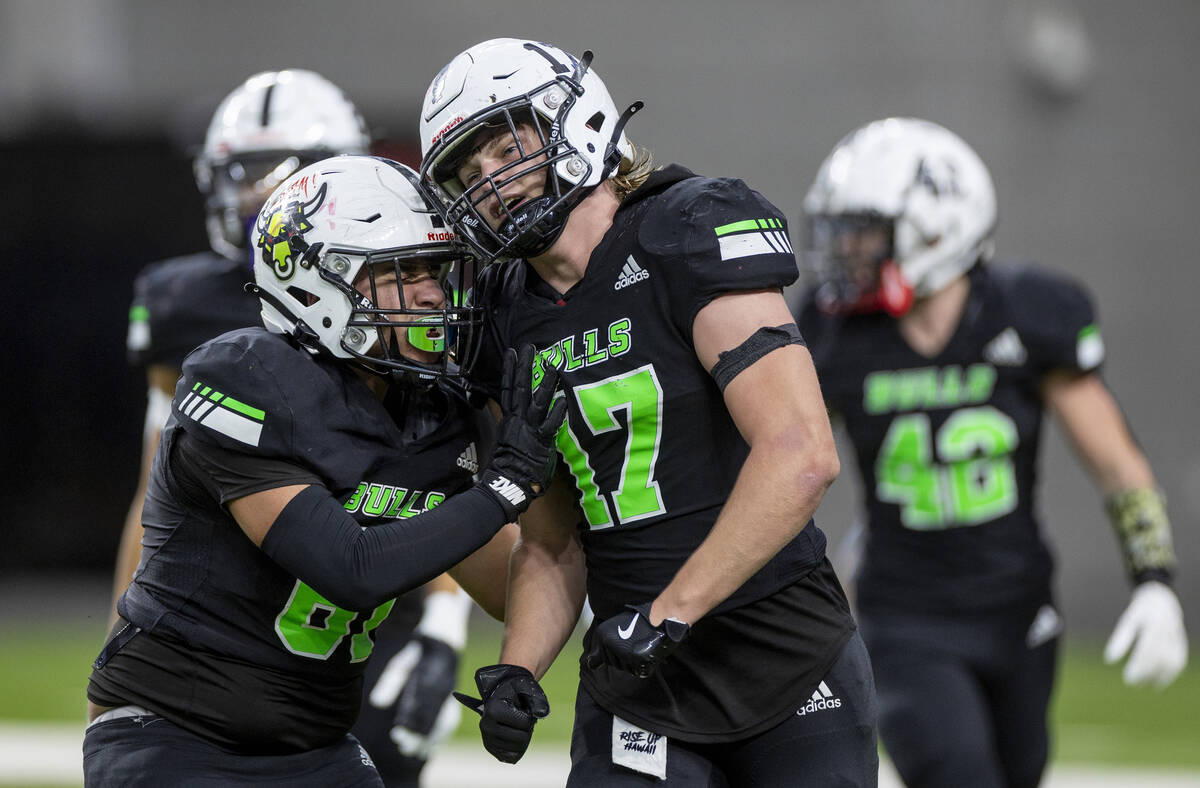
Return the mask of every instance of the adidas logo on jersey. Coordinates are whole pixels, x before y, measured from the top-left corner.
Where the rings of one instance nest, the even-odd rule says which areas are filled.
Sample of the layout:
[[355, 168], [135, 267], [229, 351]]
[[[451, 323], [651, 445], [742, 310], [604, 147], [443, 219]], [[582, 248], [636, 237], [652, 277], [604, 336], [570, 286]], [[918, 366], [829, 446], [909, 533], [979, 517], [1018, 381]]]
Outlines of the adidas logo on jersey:
[[822, 680], [808, 702], [799, 708], [796, 713], [798, 717], [824, 710], [840, 708], [842, 704], [841, 699], [835, 697], [826, 683]]
[[479, 467], [476, 446], [473, 441], [458, 457], [456, 463], [458, 467], [468, 470], [472, 474], [478, 473]]
[[1018, 334], [1014, 328], [1007, 327], [984, 347], [984, 357], [993, 364], [999, 366], [1020, 366], [1026, 362], [1028, 355], [1026, 349], [1022, 343]]
[[631, 254], [627, 260], [614, 286], [614, 290], [618, 290], [632, 285], [638, 282], [649, 278], [649, 273], [636, 262]]

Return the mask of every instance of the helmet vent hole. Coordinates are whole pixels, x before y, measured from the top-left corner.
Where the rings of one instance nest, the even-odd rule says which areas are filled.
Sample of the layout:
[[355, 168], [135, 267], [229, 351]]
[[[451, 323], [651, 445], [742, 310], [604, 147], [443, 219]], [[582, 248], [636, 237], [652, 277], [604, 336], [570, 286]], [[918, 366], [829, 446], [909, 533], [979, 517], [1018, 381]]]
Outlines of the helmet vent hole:
[[602, 111], [596, 111], [587, 121], [585, 125], [593, 131], [598, 132], [604, 124], [605, 116]]
[[291, 285], [288, 289], [289, 294], [298, 301], [310, 306], [316, 303], [320, 300], [319, 296], [301, 288]]

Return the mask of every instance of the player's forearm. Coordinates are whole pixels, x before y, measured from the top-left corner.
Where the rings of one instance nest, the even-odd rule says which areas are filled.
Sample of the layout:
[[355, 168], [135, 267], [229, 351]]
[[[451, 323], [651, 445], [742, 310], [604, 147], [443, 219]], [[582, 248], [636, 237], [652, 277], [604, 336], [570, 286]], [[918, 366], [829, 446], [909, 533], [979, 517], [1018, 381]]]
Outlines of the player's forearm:
[[110, 625], [115, 622], [117, 602], [129, 585], [140, 561], [141, 551], [141, 540], [143, 532], [142, 517], [143, 507], [153, 460], [161, 431], [147, 429], [144, 441], [143, 452], [138, 484], [126, 515], [119, 543], [114, 572], [112, 601], [110, 611]]
[[585, 573], [583, 555], [578, 541], [572, 539], [554, 546], [528, 541], [519, 541], [513, 553], [509, 574], [507, 618], [500, 662], [524, 666], [538, 679], [544, 675], [571, 635], [579, 616], [585, 594]]
[[509, 523], [505, 525], [485, 546], [471, 554], [450, 571], [451, 575], [488, 615], [502, 623], [506, 618], [507, 582], [510, 558], [517, 534], [517, 525]]
[[739, 475], [737, 482], [712, 531], [654, 602], [650, 621], [655, 624], [670, 616], [692, 625], [733, 593], [801, 531], [809, 521], [839, 470], [836, 452], [832, 446], [797, 457], [785, 434], [752, 449]]
[[492, 494], [475, 487], [453, 496], [435, 508], [405, 520], [390, 521], [367, 528], [361, 527], [325, 489], [311, 485], [294, 496], [275, 520], [260, 546], [268, 556], [335, 604], [353, 610], [367, 610], [427, 582], [458, 563], [490, 541], [505, 523], [505, 513]]

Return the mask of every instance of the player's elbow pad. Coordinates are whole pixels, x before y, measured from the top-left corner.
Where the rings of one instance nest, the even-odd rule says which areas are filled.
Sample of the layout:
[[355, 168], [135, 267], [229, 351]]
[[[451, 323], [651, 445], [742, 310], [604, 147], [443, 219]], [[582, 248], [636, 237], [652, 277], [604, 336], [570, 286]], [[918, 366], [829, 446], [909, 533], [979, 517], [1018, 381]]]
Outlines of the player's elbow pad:
[[363, 527], [323, 488], [313, 485], [300, 492], [283, 509], [264, 538], [261, 547], [270, 558], [339, 607], [354, 610], [367, 610], [425, 583], [459, 563], [490, 540], [506, 521], [503, 510], [487, 492], [474, 487], [450, 498], [437, 507], [405, 520], [384, 521], [370, 527]]

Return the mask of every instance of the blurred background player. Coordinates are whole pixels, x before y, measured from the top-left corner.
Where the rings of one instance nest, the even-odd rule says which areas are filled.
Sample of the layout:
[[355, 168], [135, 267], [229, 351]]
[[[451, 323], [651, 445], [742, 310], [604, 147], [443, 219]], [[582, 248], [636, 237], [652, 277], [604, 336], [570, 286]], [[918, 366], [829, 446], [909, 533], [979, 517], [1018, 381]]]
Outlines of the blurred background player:
[[[233, 329], [261, 325], [260, 302], [243, 289], [252, 276], [251, 232], [260, 207], [275, 187], [304, 166], [337, 154], [367, 154], [370, 140], [363, 117], [342, 90], [320, 75], [302, 68], [256, 73], [224, 98], [215, 112], [194, 165], [196, 184], [205, 198], [206, 228], [212, 250], [147, 265], [135, 281], [127, 344], [130, 361], [146, 370], [147, 394], [141, 473], [122, 533], [114, 579], [113, 608], [138, 567], [143, 532], [141, 514], [150, 467], [185, 355], [203, 342]], [[420, 593], [410, 595], [395, 607], [387, 625], [376, 630], [377, 654], [367, 672], [368, 692], [395, 654], [408, 648], [371, 697], [354, 732], [371, 753], [389, 786], [415, 785], [432, 744], [450, 732], [457, 723], [459, 704], [448, 701], [472, 603], [449, 577], [435, 579], [428, 590], [426, 615], [422, 616]]]
[[[255, 229], [255, 285], [265, 325], [228, 332], [189, 353], [153, 466], [143, 516], [146, 532], [139, 570], [118, 604], [119, 618], [91, 673], [84, 764], [89, 785], [244, 784], [262, 781], [305, 786], [380, 785], [377, 771], [349, 730], [358, 714], [374, 629], [386, 619], [398, 596], [450, 569], [493, 616], [504, 616], [504, 578], [517, 515], [549, 482], [562, 406], [550, 407], [554, 384], [531, 396], [528, 375], [514, 375], [516, 353], [507, 352], [501, 430], [491, 457], [478, 455], [490, 421], [467, 403], [454, 359], [466, 357], [479, 334], [479, 313], [452, 300], [467, 249], [442, 231], [443, 221], [426, 205], [413, 170], [382, 158], [343, 155], [292, 173], [264, 205]], [[486, 466], [477, 474], [460, 460], [473, 454]], [[525, 369], [533, 362], [530, 347], [520, 357]]]
[[802, 307], [799, 324], [811, 348], [827, 404], [843, 420], [854, 447], [865, 499], [868, 532], [856, 584], [858, 618], [870, 652], [880, 699], [882, 741], [908, 786], [1035, 786], [1048, 756], [1047, 714], [1062, 623], [1052, 597], [1052, 560], [1035, 515], [1037, 457], [1043, 411], [1052, 412], [1102, 495], [1135, 590], [1104, 652], [1110, 663], [1129, 654], [1123, 676], [1128, 683], [1167, 686], [1186, 664], [1187, 644], [1180, 605], [1170, 586], [1175, 565], [1169, 522], [1152, 471], [1099, 372], [1105, 352], [1089, 296], [1076, 282], [1037, 266], [990, 263], [997, 201], [990, 173], [974, 151], [953, 133], [926, 120], [890, 118], [866, 125], [844, 138], [826, 158], [804, 202], [808, 221], [805, 259], [816, 283]]
[[[702, 177], [676, 165], [657, 170], [622, 134], [640, 101], [619, 112], [586, 52], [580, 59], [546, 43], [502, 38], [479, 43], [454, 58], [431, 83], [422, 110], [423, 176], [458, 229], [473, 238], [489, 263], [475, 292], [487, 318], [484, 349], [532, 343], [540, 350], [534, 378], [558, 368], [569, 419], [558, 438], [569, 472], [521, 520], [521, 539], [514, 551], [501, 663], [476, 671], [480, 699], [460, 697], [479, 713], [483, 745], [501, 761], [517, 761], [549, 706], [538, 682], [573, 631], [586, 591], [596, 617], [585, 636], [571, 752], [569, 786], [712, 785], [867, 786], [876, 783], [875, 700], [868, 657], [811, 515], [839, 469], [833, 438], [811, 361], [780, 291], [798, 275], [781, 212], [739, 179]], [[493, 352], [481, 351], [470, 380], [494, 397], [500, 375]]]

